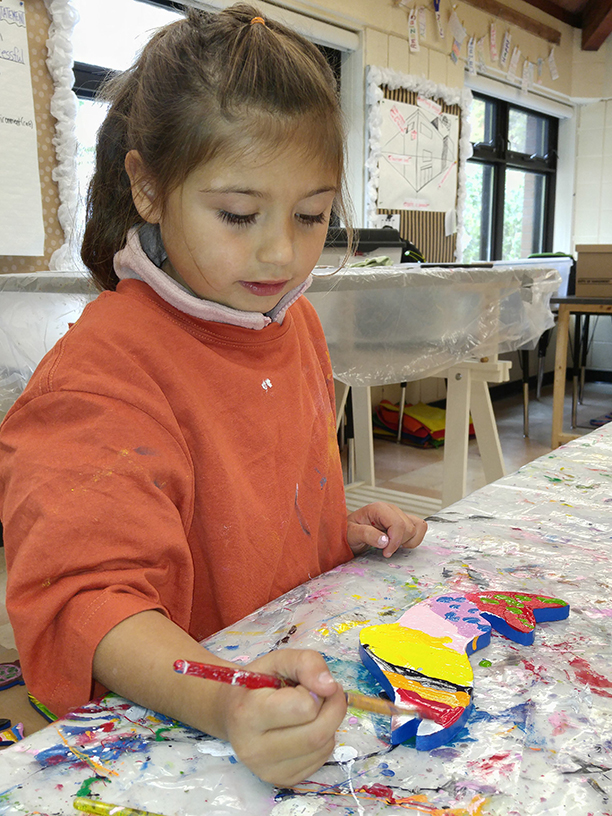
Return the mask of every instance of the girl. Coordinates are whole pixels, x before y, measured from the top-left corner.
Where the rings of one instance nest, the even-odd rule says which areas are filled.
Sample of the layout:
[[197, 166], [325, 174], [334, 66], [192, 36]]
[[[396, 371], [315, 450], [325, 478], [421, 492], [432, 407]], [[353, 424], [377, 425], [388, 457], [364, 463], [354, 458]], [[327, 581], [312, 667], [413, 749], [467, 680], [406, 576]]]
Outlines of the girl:
[[103, 292], [42, 362], [22, 396], [7, 415], [0, 436], [0, 491], [9, 575], [7, 601], [28, 688], [58, 716], [108, 689], [231, 742], [239, 758], [264, 780], [287, 786], [313, 773], [333, 751], [335, 732], [345, 713], [345, 698], [316, 652], [285, 649], [253, 661], [252, 669], [287, 676], [300, 683], [296, 688], [251, 691], [174, 674], [176, 658], [228, 665], [198, 642], [309, 578], [348, 560], [371, 545], [389, 556], [400, 546], [418, 546], [426, 525], [388, 505], [374, 504], [346, 517], [333, 406], [333, 380], [324, 338], [314, 310], [302, 295], [322, 249], [332, 208], [343, 214], [343, 135], [333, 76], [316, 48], [285, 27], [262, 18], [251, 6], [237, 5], [215, 16], [191, 10], [185, 19], [157, 32], [134, 66], [110, 86], [111, 107], [99, 134], [82, 256]]

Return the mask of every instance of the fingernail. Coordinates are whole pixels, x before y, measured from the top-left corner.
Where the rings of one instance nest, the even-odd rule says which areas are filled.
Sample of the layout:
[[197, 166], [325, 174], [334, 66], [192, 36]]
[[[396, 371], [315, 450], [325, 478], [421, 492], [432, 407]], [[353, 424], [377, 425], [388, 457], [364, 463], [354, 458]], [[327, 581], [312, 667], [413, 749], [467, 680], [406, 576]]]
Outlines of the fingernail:
[[335, 681], [336, 682], [329, 672], [322, 672], [318, 678], [319, 682], [323, 685], [329, 685], [327, 686], [335, 685]]
[[389, 539], [387, 535], [384, 534], [380, 536], [378, 540], [378, 544], [382, 547], [386, 546], [389, 542]]

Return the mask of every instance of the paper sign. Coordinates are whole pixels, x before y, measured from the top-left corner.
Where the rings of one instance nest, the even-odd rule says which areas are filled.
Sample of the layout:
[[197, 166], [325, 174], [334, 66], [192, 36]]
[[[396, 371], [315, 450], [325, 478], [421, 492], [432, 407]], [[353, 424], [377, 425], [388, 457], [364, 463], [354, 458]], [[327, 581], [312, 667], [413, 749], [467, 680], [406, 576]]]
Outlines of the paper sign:
[[548, 60], [552, 80], [557, 80], [559, 77], [559, 75], [554, 55], [554, 48], [552, 48], [549, 55]]
[[434, 0], [434, 9], [438, 31], [439, 38], [444, 40], [445, 34], [440, 9], [440, 0]]
[[490, 56], [492, 62], [497, 62], [499, 57], [498, 53], [497, 44], [497, 32], [495, 23], [491, 23], [490, 30]]
[[38, 160], [37, 139], [29, 59], [25, 5], [23, 0], [0, 0], [0, 255], [39, 256], [44, 255], [44, 228]]
[[476, 45], [477, 56], [478, 66], [480, 71], [484, 73], [486, 69], [485, 54], [485, 36], [479, 38]]
[[473, 76], [477, 74], [476, 67], [476, 52], [475, 39], [472, 35], [468, 41], [467, 58], [467, 63], [468, 73]]
[[454, 10], [449, 21], [449, 26], [454, 39], [458, 41], [461, 46], [467, 35], [467, 33], [460, 21], [457, 14]]
[[[379, 103], [381, 116], [381, 150], [379, 165], [378, 209], [423, 209], [445, 213], [454, 208], [456, 203], [459, 132], [459, 119], [456, 115], [444, 113], [433, 103], [429, 108], [422, 103], [417, 106], [384, 99]], [[405, 124], [404, 131], [399, 133], [398, 124], [400, 115]]]
[[532, 84], [532, 65], [527, 58], [523, 63], [521, 83], [521, 93], [527, 93], [530, 88]]
[[409, 37], [409, 47], [411, 53], [420, 52], [419, 40], [417, 28], [417, 11], [413, 8], [409, 13], [408, 19]]
[[461, 48], [461, 44], [454, 38], [452, 49], [450, 55], [451, 58], [456, 65], [458, 63], [459, 55]]
[[536, 80], [537, 84], [542, 84], [542, 82], [543, 62], [544, 62], [542, 58], [538, 58], [537, 63], [537, 78]]
[[508, 70], [507, 75], [510, 80], [516, 78], [518, 65], [521, 53], [520, 49], [516, 46], [513, 51]]
[[427, 17], [426, 10], [424, 6], [420, 6], [418, 10], [419, 31], [419, 35], [420, 39], [426, 39], [427, 33]]
[[508, 62], [511, 40], [511, 35], [506, 31], [503, 38], [500, 59], [500, 63], [501, 66], [504, 71]]

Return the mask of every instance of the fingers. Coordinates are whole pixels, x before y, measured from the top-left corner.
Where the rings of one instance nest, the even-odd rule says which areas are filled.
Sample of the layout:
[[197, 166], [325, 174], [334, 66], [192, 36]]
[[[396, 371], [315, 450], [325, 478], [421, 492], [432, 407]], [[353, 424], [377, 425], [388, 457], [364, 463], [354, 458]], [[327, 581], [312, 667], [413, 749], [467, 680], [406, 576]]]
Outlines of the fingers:
[[[332, 680], [321, 655], [313, 651], [284, 649], [268, 654], [248, 666], [254, 670], [277, 674], [309, 685], [288, 686], [278, 689], [261, 689], [255, 690], [233, 687], [228, 692], [228, 735], [238, 757], [261, 778], [277, 785], [290, 785], [302, 780], [319, 768], [333, 752], [335, 733], [346, 714], [346, 700], [341, 686]], [[316, 694], [311, 687], [319, 689], [322, 693]]]
[[382, 550], [385, 557], [389, 557], [400, 548], [413, 548], [419, 545], [423, 539], [427, 530], [427, 523], [419, 518], [405, 513], [395, 506], [381, 502], [377, 502], [366, 506], [348, 516], [347, 536], [349, 545], [356, 555], [370, 547]]

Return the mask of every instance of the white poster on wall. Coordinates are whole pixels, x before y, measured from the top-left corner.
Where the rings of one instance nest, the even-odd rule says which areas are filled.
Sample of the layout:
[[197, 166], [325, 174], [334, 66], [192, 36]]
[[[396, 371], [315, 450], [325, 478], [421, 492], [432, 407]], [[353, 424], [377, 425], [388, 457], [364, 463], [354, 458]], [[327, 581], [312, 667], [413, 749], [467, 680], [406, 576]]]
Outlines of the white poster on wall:
[[457, 173], [459, 130], [459, 116], [444, 113], [438, 104], [420, 96], [416, 106], [387, 99], [380, 100], [382, 119], [381, 128], [377, 208], [385, 209], [425, 210], [445, 213], [455, 208], [457, 193]]
[[0, 255], [41, 256], [44, 252], [44, 228], [33, 95], [30, 71], [25, 6], [23, 0], [0, 0]]

